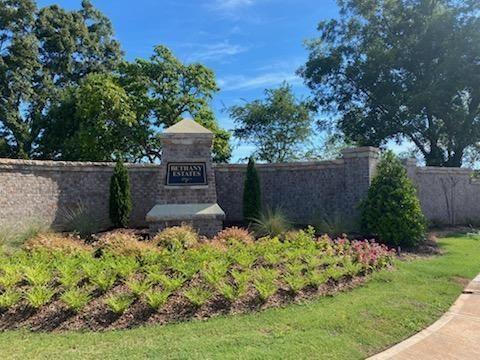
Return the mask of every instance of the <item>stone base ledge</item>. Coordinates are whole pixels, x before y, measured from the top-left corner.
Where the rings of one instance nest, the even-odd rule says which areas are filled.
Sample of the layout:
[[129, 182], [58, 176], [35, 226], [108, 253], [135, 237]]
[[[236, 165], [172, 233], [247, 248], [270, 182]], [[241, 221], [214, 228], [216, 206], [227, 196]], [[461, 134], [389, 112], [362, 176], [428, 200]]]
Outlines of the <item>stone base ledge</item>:
[[147, 215], [146, 220], [147, 222], [168, 221], [201, 220], [216, 219], [221, 220], [225, 220], [225, 213], [218, 204], [161, 204], [154, 206]]

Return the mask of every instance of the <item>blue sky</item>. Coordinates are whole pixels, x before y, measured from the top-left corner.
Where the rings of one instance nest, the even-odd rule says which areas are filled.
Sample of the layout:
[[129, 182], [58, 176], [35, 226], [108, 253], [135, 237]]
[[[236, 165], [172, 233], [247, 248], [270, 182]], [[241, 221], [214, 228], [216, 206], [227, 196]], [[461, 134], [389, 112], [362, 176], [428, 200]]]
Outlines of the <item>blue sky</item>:
[[[215, 71], [218, 83], [222, 90], [217, 94], [212, 104], [222, 127], [232, 129], [233, 125], [228, 116], [222, 109], [229, 106], [262, 97], [264, 88], [277, 86], [285, 80], [292, 84], [298, 96], [308, 96], [308, 91], [294, 72], [306, 61], [307, 53], [303, 45], [305, 40], [316, 36], [316, 27], [321, 20], [336, 17], [338, 12], [335, 0], [138, 0], [92, 0], [93, 4], [111, 19], [116, 35], [128, 59], [140, 57], [146, 58], [150, 56], [155, 45], [162, 44], [172, 49], [179, 58], [186, 62], [201, 62]], [[78, 9], [82, 0], [40, 0], [37, 5], [44, 6], [56, 3], [67, 9]], [[233, 161], [250, 154], [253, 149], [247, 145], [239, 145], [235, 143]]]

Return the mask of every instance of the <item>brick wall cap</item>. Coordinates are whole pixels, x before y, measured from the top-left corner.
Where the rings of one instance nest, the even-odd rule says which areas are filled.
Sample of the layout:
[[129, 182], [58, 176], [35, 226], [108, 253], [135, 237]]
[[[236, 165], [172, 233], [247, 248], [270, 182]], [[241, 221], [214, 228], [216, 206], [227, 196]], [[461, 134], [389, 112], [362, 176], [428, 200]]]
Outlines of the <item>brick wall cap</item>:
[[211, 204], [171, 204], [157, 205], [149, 211], [146, 217], [147, 222], [192, 220], [211, 219], [219, 219], [223, 220], [225, 217], [225, 213], [217, 203]]

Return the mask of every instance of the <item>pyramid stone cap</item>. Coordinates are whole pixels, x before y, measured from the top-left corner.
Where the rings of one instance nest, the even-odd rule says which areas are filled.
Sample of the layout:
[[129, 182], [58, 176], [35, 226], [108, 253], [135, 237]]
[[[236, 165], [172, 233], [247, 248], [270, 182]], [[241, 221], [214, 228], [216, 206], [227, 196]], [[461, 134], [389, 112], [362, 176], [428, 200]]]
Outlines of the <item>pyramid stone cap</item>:
[[163, 132], [163, 136], [167, 137], [176, 136], [183, 136], [204, 137], [213, 137], [213, 133], [201, 125], [194, 121], [189, 119], [185, 119], [168, 128]]

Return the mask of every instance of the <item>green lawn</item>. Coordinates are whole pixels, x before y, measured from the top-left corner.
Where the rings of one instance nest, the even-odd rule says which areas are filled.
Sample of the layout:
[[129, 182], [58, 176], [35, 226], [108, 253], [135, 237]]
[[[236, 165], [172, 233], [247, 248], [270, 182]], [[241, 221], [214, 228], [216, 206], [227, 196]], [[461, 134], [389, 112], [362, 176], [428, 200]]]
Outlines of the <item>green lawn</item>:
[[47, 359], [102, 358], [162, 358], [183, 359], [192, 358], [209, 359], [244, 358], [253, 359], [276, 358], [311, 358], [334, 359], [362, 358], [375, 353], [413, 334], [432, 323], [448, 309], [462, 290], [461, 278], [472, 279], [480, 270], [480, 238], [457, 237], [442, 239], [440, 243], [446, 255], [431, 258], [397, 263], [396, 270], [377, 273], [366, 285], [334, 297], [322, 298], [307, 304], [290, 306], [284, 309], [274, 309], [249, 315], [222, 317], [203, 322], [196, 321], [182, 324], [141, 328], [133, 330], [98, 333], [30, 333], [25, 331], [0, 333], [0, 358], [5, 359], [43, 358]]

